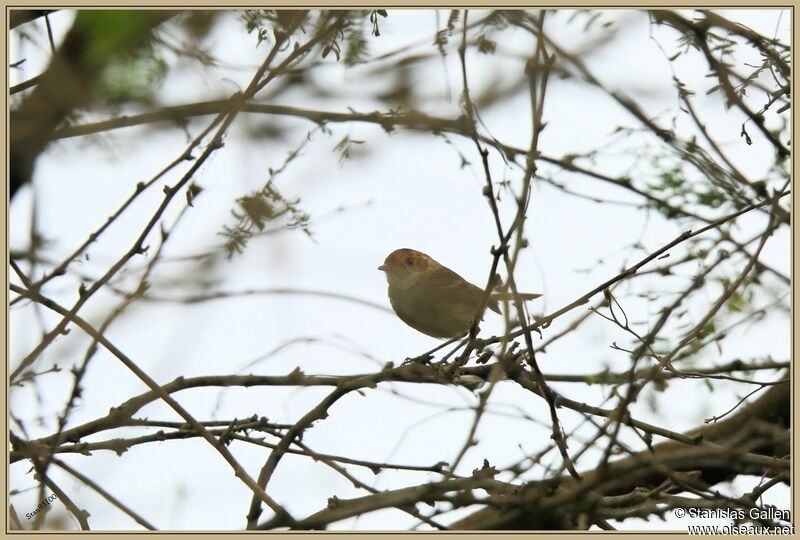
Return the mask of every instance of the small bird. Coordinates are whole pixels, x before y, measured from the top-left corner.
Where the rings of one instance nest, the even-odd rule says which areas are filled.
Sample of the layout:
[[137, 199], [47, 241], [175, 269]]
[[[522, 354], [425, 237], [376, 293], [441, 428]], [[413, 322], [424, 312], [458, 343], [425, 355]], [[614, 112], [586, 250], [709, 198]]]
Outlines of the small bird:
[[[453, 271], [439, 263], [424, 253], [408, 248], [401, 248], [390, 253], [378, 270], [385, 272], [388, 283], [388, 296], [393, 309], [400, 319], [413, 328], [429, 336], [439, 338], [451, 338], [467, 333], [478, 311], [484, 290], [469, 282]], [[499, 301], [511, 297], [507, 293], [495, 292], [490, 295], [487, 307], [499, 314]], [[519, 293], [519, 297], [525, 300], [537, 299], [541, 294], [527, 294]]]

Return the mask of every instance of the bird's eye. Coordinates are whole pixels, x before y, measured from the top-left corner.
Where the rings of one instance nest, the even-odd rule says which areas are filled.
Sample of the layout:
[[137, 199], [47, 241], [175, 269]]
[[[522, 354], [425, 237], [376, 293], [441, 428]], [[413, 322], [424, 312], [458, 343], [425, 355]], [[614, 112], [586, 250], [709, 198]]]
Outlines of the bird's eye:
[[407, 266], [412, 266], [414, 265], [414, 261], [413, 258], [407, 258], [405, 261]]

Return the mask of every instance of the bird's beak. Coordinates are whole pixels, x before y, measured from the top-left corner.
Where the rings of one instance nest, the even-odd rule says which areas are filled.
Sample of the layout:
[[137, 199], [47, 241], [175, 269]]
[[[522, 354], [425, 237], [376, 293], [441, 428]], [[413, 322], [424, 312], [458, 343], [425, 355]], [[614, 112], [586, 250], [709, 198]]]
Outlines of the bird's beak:
[[382, 264], [377, 269], [380, 271], [384, 271], [384, 272], [388, 270], [388, 267], [386, 265]]

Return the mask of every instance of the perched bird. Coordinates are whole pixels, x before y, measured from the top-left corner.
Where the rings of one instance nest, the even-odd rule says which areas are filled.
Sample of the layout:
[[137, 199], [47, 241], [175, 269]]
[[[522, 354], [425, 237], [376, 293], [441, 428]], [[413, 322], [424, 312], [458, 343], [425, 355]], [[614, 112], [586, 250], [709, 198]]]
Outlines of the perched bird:
[[[484, 293], [482, 289], [470, 283], [453, 271], [423, 253], [412, 249], [403, 248], [392, 251], [378, 269], [385, 272], [388, 283], [388, 294], [391, 305], [400, 319], [413, 328], [427, 335], [438, 338], [451, 338], [467, 333], [477, 313]], [[487, 307], [499, 314], [499, 301], [511, 296], [504, 293], [495, 292], [490, 295]], [[527, 294], [519, 293], [519, 297], [525, 300], [537, 298], [541, 294]]]

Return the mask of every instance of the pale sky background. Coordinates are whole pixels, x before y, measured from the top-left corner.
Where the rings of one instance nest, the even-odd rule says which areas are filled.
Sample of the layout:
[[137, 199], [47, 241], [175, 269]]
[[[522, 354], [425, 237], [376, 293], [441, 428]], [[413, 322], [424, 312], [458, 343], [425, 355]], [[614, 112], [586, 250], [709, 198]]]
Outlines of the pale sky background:
[[[445, 139], [399, 130], [391, 135], [369, 124], [330, 124], [331, 136], [316, 131], [302, 154], [276, 181], [277, 189], [311, 215], [312, 242], [299, 229], [252, 240], [244, 254], [211, 269], [215, 290], [291, 287], [344, 293], [387, 306], [385, 277], [375, 269], [395, 247], [421, 249], [476, 284], [485, 284], [496, 234], [482, 190], [484, 179], [473, 143], [453, 135]], [[314, 297], [261, 295], [191, 304], [137, 302], [105, 335], [159, 383], [197, 375], [230, 374], [293, 338], [314, 337], [321, 342], [293, 345], [243, 372], [286, 375], [297, 367], [310, 375], [366, 373], [427, 351], [439, 342], [404, 325], [394, 314], [351, 303]], [[639, 238], [649, 253], [674, 239], [684, 228], [627, 206], [592, 204], [542, 184], [535, 186], [526, 231], [531, 246], [523, 252], [516, 276], [521, 289], [545, 293], [532, 310], [549, 313], [571, 302], [646, 254], [628, 249]], [[182, 130], [135, 127], [104, 134], [99, 145], [75, 138], [51, 144], [36, 164], [37, 224], [59, 261], [81, 243], [134, 189], [182, 152], [188, 140]], [[138, 446], [119, 457], [111, 452], [60, 456], [162, 529], [242, 529], [251, 494], [209, 444], [197, 439]], [[317, 451], [377, 461], [423, 465], [453, 460], [466, 439], [477, 397], [463, 388], [392, 383], [349, 395], [330, 408], [331, 416], [308, 431], [303, 440]], [[235, 199], [265, 184], [268, 167], [277, 168], [314, 125], [297, 119], [242, 114], [220, 149], [194, 177], [204, 190], [174, 232], [164, 254], [169, 258], [201, 253], [219, 245]], [[614, 39], [583, 57], [587, 65], [606, 85], [631, 95], [650, 115], [674, 116], [677, 101], [668, 63], [655, 40], [670, 52], [676, 50], [673, 32], [651, 29], [645, 14], [611, 10], [600, 17], [620, 29]], [[618, 125], [637, 127], [636, 120], [600, 91], [572, 80], [553, 77], [548, 90], [540, 149], [550, 157], [578, 153], [605, 145]], [[550, 436], [546, 403], [506, 381], [492, 393], [491, 408], [458, 472], [467, 474], [486, 458], [498, 469], [543, 446]], [[231, 13], [204, 42], [216, 57], [236, 67], [201, 73], [190, 65], [171, 71], [157, 97], [165, 105], [225, 97], [246, 85], [266, 51]], [[332, 389], [270, 388], [188, 390], [174, 396], [199, 420], [242, 418], [256, 413], [278, 423], [295, 421]], [[673, 65], [686, 85], [698, 91], [696, 106], [742, 170], [756, 179], [767, 170], [772, 150], [753, 126], [751, 147], [738, 136], [742, 115], [724, 109], [719, 93], [702, 96], [713, 83], [702, 58], [693, 53]], [[661, 394], [645, 393], [632, 408], [634, 417], [682, 432], [735, 405], [744, 387], [717, 383], [711, 393], [702, 381], [680, 381]], [[628, 357], [608, 346], [630, 342], [622, 332], [596, 315], [569, 338], [559, 341], [537, 358], [544, 373], [588, 373], [628, 367]], [[267, 491], [298, 518], [324, 508], [328, 497], [348, 498], [363, 495], [334, 471], [307, 458], [288, 455], [282, 461]], [[278, 96], [276, 103], [329, 111], [373, 111], [379, 104], [363, 97], [365, 89], [390, 88], [391, 80], [373, 74], [371, 64], [347, 68], [331, 58], [314, 73], [315, 83], [343, 97], [327, 99], [293, 92]], [[84, 381], [85, 396], [71, 416], [71, 426], [93, 419], [146, 387], [109, 353], [99, 350]], [[72, 267], [97, 278], [127, 250], [162, 199], [161, 182], [146, 193], [89, 249], [89, 258]], [[67, 369], [10, 392], [10, 404], [34, 437], [51, 434], [72, 380]], [[709, 348], [704, 365], [771, 354], [777, 361], [789, 358], [789, 313], [731, 332], [718, 355]], [[437, 22], [433, 11], [392, 10], [380, 23], [381, 37], [368, 39], [373, 57], [410, 44], [429, 53]], [[453, 38], [447, 58], [431, 61], [415, 83], [431, 115], [453, 117], [459, 115], [460, 69]], [[472, 93], [520, 66], [512, 54], [529, 55], [531, 37], [520, 31], [501, 33], [498, 55], [468, 57]], [[526, 147], [530, 136], [528, 95], [524, 94], [480, 113], [492, 134], [505, 143]], [[94, 530], [138, 528], [133, 521], [54, 466], [52, 476], [89, 513]], [[549, 16], [548, 33], [566, 50], [581, 51], [605, 31], [599, 24], [584, 32], [585, 17], [568, 23], [568, 12]], [[40, 333], [34, 311], [29, 306], [11, 311], [11, 367], [37, 344]], [[196, 266], [176, 262], [159, 264], [152, 292], [173, 296], [204, 291], [186, 282], [198, 277]], [[25, 71], [10, 71], [13, 85], [46, 68], [46, 38], [41, 20], [34, 44], [11, 38], [11, 62], [26, 57]], [[765, 35], [788, 40], [790, 15], [773, 10], [721, 12]], [[90, 340], [75, 328], [49, 348], [36, 367], [70, 367], [84, 352]], [[26, 188], [12, 202], [10, 217], [11, 249], [25, 249], [29, 240], [32, 192]], [[336, 529], [404, 529], [417, 520], [397, 510], [385, 510], [335, 524]], [[554, 177], [579, 192], [618, 201], [639, 202], [628, 193], [560, 171]], [[355, 466], [350, 473], [380, 489], [416, 485], [429, 476], [421, 473], [373, 473]], [[661, 304], [634, 297], [643, 282], [618, 291], [632, 321], [651, 319]], [[771, 237], [762, 260], [788, 274], [790, 269], [788, 230]], [[230, 450], [255, 478], [267, 455], [263, 448], [234, 443]], [[599, 405], [604, 388], [556, 383], [555, 389], [574, 399]], [[65, 306], [76, 301], [77, 280], [54, 280], [44, 291]], [[98, 293], [80, 313], [98, 323], [119, 298]], [[333, 147], [344, 136], [363, 141], [365, 154], [340, 164]], [[35, 485], [27, 462], [11, 465], [10, 488], [26, 489]], [[613, 149], [595, 168], [617, 173], [627, 169], [630, 159]], [[687, 519], [667, 522], [628, 520], [623, 527], [685, 529]], [[156, 402], [136, 416], [176, 421], [176, 413]], [[248, 130], [272, 126], [284, 130], [284, 139], [249, 140]], [[493, 176], [519, 182], [520, 170], [507, 167], [492, 153]], [[30, 490], [12, 499], [20, 515], [37, 505], [38, 490]], [[51, 16], [57, 41], [68, 29], [74, 14], [59, 11]], [[556, 334], [584, 312], [580, 308], [554, 322], [544, 337]], [[783, 486], [770, 490], [765, 499], [785, 509], [790, 491]], [[749, 238], [764, 226], [758, 217], [743, 218], [741, 238]], [[502, 331], [502, 317], [488, 315], [482, 329], [488, 336]], [[712, 286], [705, 301], [691, 304], [698, 318], [720, 290]], [[568, 430], [581, 417], [563, 408], [558, 414]], [[211, 120], [203, 116], [189, 123], [193, 137]], [[511, 196], [501, 204], [506, 225], [515, 209]], [[165, 216], [170, 225], [183, 203], [180, 195]], [[475, 165], [462, 169], [455, 146]], [[172, 185], [187, 168], [181, 166], [166, 178]], [[115, 437], [153, 430], [116, 430]], [[519, 419], [519, 410], [545, 424]], [[373, 360], [347, 351], [368, 351]], [[49, 326], [59, 319], [44, 311]], [[137, 273], [120, 286], [136, 284]], [[749, 485], [741, 479], [731, 492]]]

